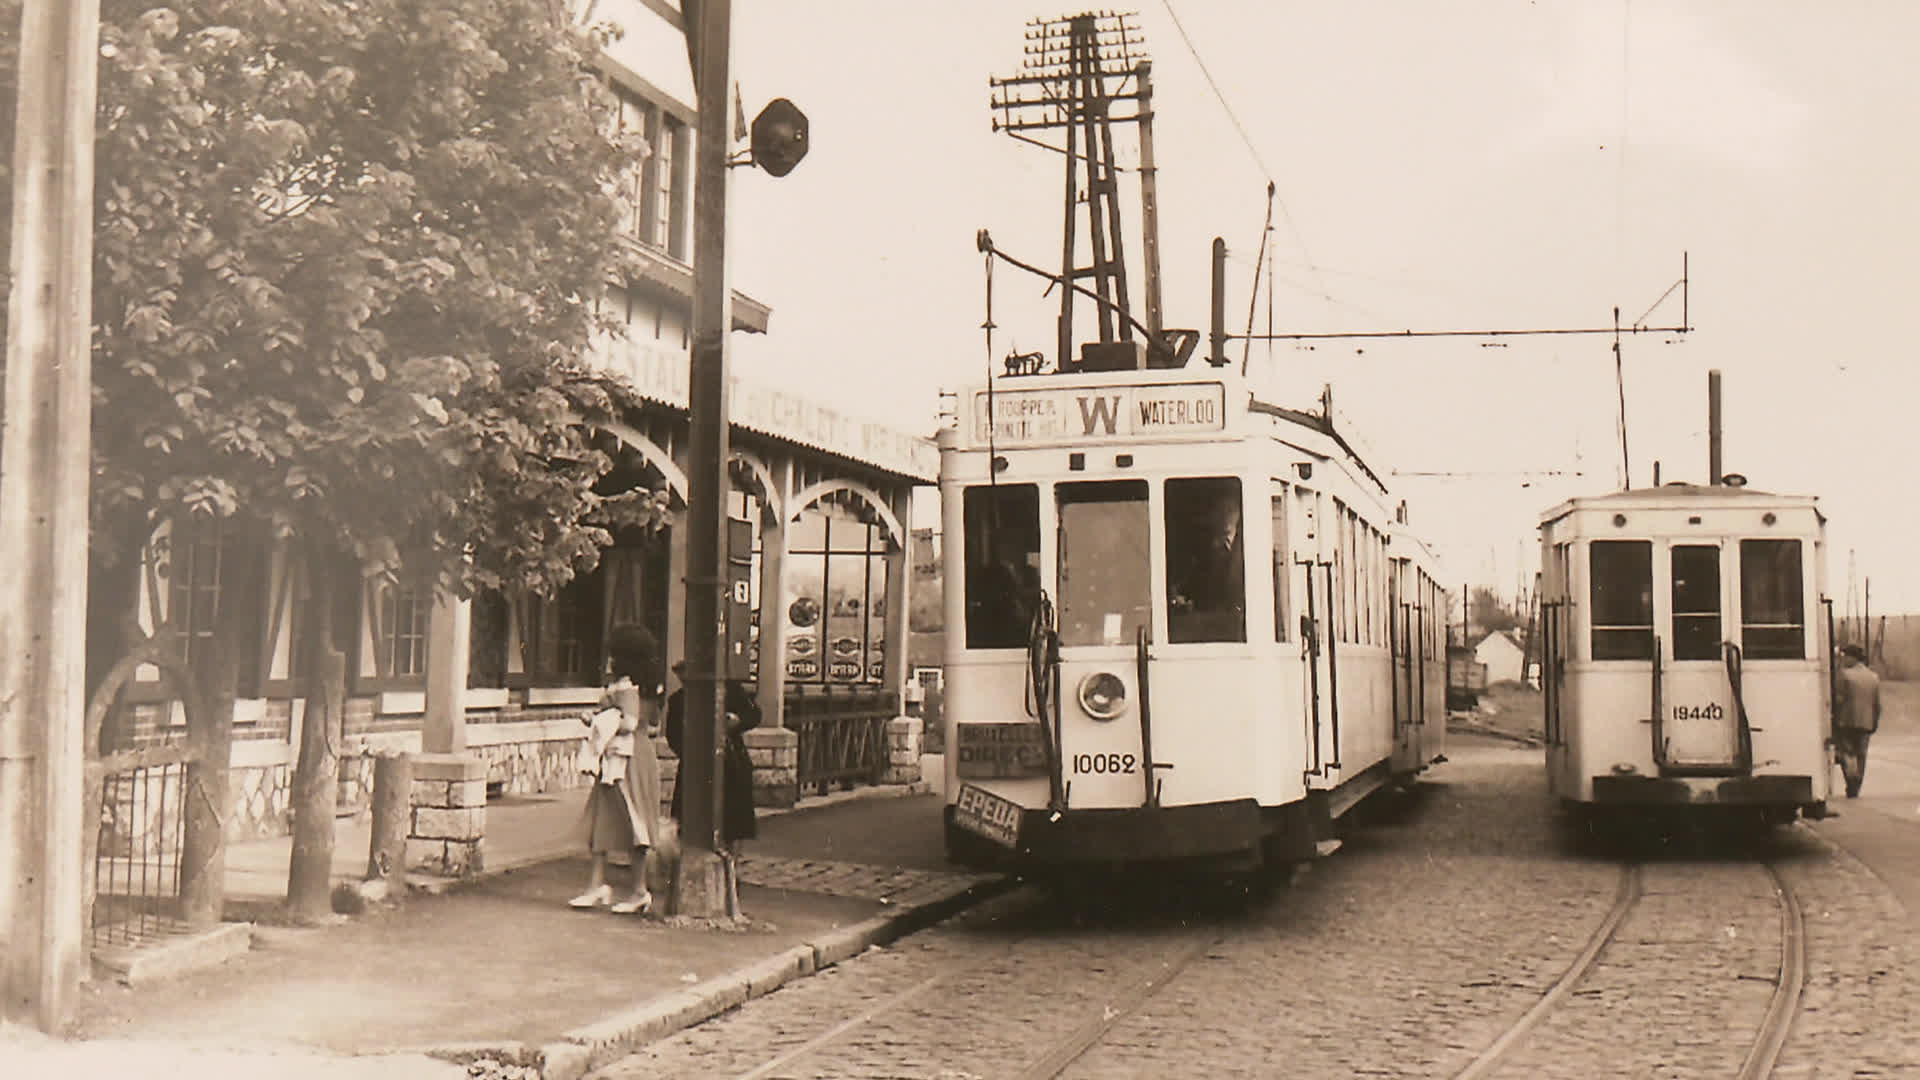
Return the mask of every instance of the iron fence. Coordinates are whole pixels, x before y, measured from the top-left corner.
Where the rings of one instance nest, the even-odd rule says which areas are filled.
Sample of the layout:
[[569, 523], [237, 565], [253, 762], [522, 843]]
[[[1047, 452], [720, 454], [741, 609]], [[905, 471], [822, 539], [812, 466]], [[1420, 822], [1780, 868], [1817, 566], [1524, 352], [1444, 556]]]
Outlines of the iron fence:
[[848, 789], [861, 782], [878, 783], [888, 761], [886, 723], [899, 713], [895, 694], [856, 687], [843, 688], [829, 685], [817, 689], [810, 687], [786, 698], [785, 721], [798, 735], [797, 756], [798, 787], [803, 793], [811, 789], [825, 795], [836, 784]]
[[97, 836], [92, 871], [91, 946], [134, 945], [151, 938], [175, 933], [180, 923], [178, 916], [186, 815], [185, 802], [191, 753], [180, 747], [159, 747], [129, 755], [115, 755], [124, 763], [99, 775]]

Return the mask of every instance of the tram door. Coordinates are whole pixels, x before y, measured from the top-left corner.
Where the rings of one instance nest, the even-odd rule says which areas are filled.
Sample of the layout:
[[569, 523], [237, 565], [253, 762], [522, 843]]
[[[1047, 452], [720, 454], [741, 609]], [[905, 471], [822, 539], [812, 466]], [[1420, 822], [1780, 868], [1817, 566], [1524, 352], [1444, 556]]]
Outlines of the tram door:
[[1719, 770], [1733, 767], [1741, 760], [1737, 705], [1731, 699], [1724, 649], [1727, 575], [1723, 573], [1725, 550], [1718, 542], [1673, 543], [1667, 550], [1669, 567], [1669, 613], [1671, 653], [1656, 700], [1661, 714], [1655, 728], [1661, 732], [1664, 746], [1656, 747], [1656, 759], [1666, 768]]
[[[1416, 712], [1413, 655], [1412, 603], [1405, 599], [1408, 581], [1411, 577], [1410, 563], [1403, 559], [1391, 561], [1392, 572], [1389, 577], [1388, 618], [1394, 742], [1394, 752], [1397, 759], [1413, 759], [1416, 752], [1416, 733], [1419, 720]], [[1401, 760], [1402, 767], [1410, 762]]]
[[1338, 764], [1332, 719], [1333, 714], [1335, 627], [1332, 564], [1321, 553], [1333, 538], [1322, 539], [1321, 494], [1297, 487], [1295, 491], [1301, 527], [1298, 533], [1301, 539], [1294, 553], [1292, 579], [1293, 595], [1299, 597], [1301, 658], [1305, 670], [1303, 712], [1305, 728], [1307, 773], [1325, 778], [1327, 766]]

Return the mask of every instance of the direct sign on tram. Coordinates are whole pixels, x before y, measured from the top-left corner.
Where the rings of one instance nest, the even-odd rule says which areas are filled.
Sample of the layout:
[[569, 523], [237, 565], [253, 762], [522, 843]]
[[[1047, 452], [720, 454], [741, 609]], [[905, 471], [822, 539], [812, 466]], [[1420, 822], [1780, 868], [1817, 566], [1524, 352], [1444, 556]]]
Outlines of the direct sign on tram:
[[[1034, 444], [1068, 440], [1144, 438], [1220, 431], [1225, 429], [1225, 392], [1220, 382], [1113, 387], [1066, 388], [994, 391], [991, 404], [992, 441], [1000, 445]], [[976, 443], [989, 442], [989, 403], [986, 391], [975, 393], [973, 434]]]

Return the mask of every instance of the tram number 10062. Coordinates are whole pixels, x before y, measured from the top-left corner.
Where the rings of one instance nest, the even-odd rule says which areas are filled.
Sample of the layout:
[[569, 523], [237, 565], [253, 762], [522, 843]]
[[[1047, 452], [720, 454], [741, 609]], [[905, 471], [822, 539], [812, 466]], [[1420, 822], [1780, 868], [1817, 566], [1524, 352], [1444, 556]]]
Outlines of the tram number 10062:
[[1136, 771], [1137, 761], [1136, 755], [1129, 753], [1082, 753], [1071, 755], [1071, 771], [1076, 774], [1131, 774]]

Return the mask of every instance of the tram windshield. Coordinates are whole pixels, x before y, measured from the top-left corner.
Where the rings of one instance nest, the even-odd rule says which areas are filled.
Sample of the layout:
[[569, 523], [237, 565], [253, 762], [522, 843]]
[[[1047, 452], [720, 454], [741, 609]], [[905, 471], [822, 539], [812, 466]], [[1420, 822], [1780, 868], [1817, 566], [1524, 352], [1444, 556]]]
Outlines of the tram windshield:
[[1745, 656], [1750, 659], [1802, 659], [1806, 657], [1801, 541], [1788, 539], [1747, 539], [1740, 541], [1742, 642]]
[[1592, 624], [1591, 655], [1593, 660], [1647, 660], [1653, 657], [1652, 543], [1644, 540], [1594, 540], [1589, 547]]
[[1039, 565], [1040, 549], [1038, 489], [1032, 484], [970, 486], [964, 493], [965, 621], [965, 645], [971, 649], [1025, 647], [1040, 588]]
[[1149, 625], [1151, 568], [1147, 483], [1139, 480], [1070, 483], [1059, 485], [1058, 630], [1062, 646], [1132, 643], [1139, 629]]
[[1245, 642], [1245, 563], [1240, 482], [1234, 477], [1168, 479], [1165, 488], [1168, 637], [1171, 642]]

